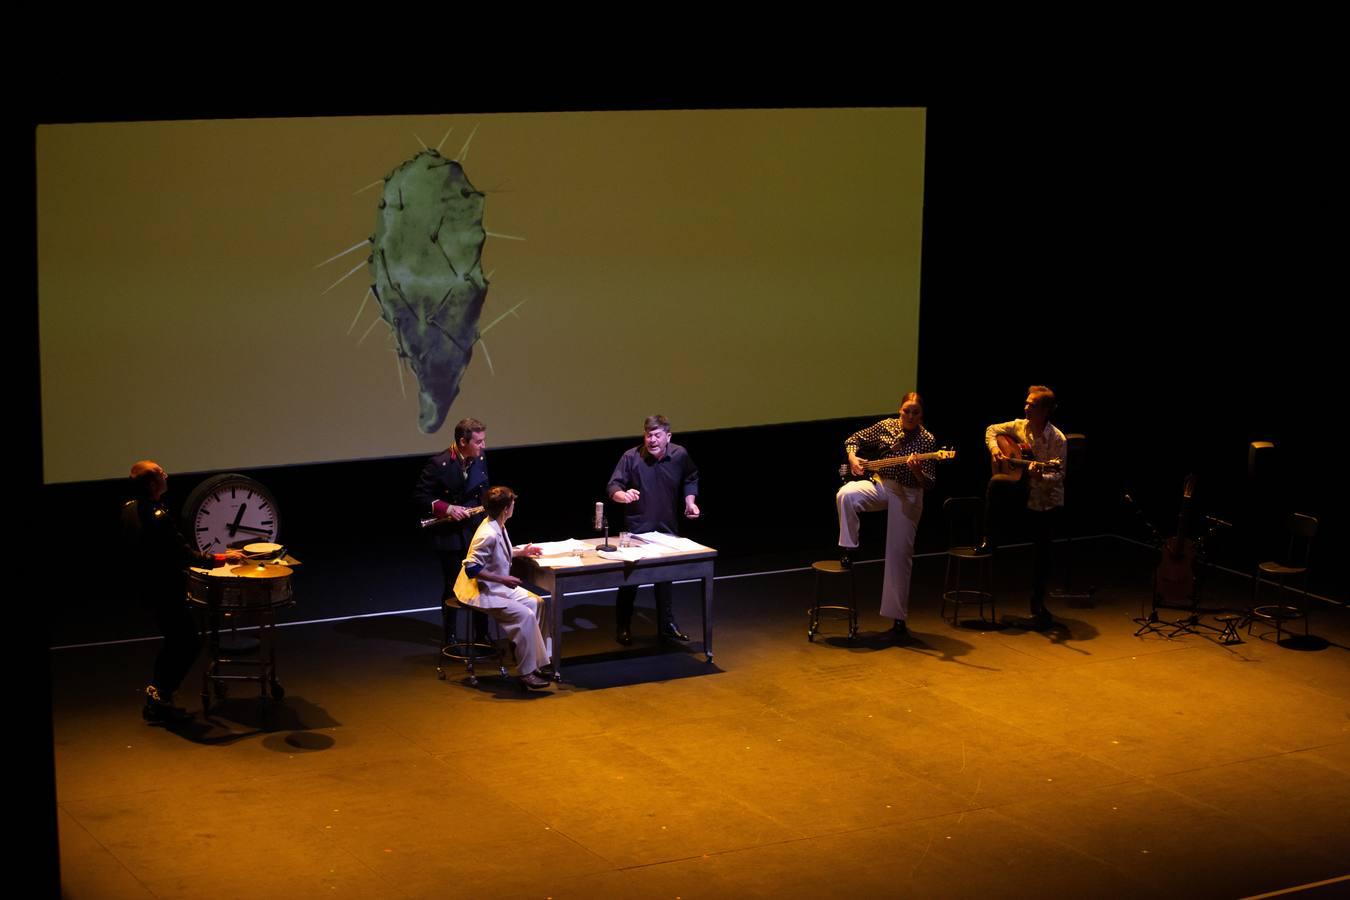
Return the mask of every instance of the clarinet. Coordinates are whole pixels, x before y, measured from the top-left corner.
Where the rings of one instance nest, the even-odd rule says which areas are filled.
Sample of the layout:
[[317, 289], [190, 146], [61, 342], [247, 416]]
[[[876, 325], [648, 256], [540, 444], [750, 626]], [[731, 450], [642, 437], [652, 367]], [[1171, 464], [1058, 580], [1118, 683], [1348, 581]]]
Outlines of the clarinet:
[[[461, 522], [464, 520], [456, 520], [448, 515], [444, 517], [433, 517], [420, 520], [420, 527], [424, 529], [448, 522], [455, 523]], [[466, 519], [485, 511], [482, 505], [466, 509], [467, 514]]]

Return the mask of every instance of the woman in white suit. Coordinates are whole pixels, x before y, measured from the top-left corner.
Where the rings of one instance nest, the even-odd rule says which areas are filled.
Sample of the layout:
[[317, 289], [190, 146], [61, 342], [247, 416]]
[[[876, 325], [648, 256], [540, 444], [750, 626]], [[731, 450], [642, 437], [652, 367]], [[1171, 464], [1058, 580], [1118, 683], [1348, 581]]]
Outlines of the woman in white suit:
[[540, 597], [522, 587], [520, 579], [509, 573], [513, 556], [540, 556], [541, 549], [531, 544], [513, 549], [505, 524], [513, 514], [516, 496], [510, 488], [496, 485], [484, 494], [483, 504], [487, 517], [476, 530], [454, 587], [455, 597], [463, 604], [481, 609], [498, 622], [514, 645], [522, 681], [530, 689], [548, 688], [550, 682], [539, 674], [539, 669], [549, 661], [551, 654], [549, 643], [543, 636], [540, 625], [542, 602]]

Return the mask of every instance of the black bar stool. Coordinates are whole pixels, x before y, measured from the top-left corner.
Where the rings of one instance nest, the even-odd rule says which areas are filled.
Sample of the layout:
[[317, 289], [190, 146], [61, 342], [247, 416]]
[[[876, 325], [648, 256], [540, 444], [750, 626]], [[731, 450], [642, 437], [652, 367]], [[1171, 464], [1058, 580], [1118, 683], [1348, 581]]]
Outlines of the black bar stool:
[[[962, 604], [978, 604], [981, 622], [985, 622], [984, 609], [986, 602], [990, 608], [990, 621], [996, 621], [992, 553], [978, 551], [977, 526], [983, 501], [978, 497], [952, 497], [944, 502], [944, 517], [947, 528], [946, 569], [940, 614], [945, 620], [948, 604], [952, 607], [951, 623], [957, 626]], [[963, 570], [975, 568], [973, 583], [963, 580]]]
[[[477, 609], [464, 605], [451, 597], [444, 600], [442, 609], [443, 631], [443, 641], [438, 656], [437, 677], [443, 681], [446, 677], [444, 663], [446, 659], [464, 663], [468, 676], [468, 684], [477, 687], [478, 681], [475, 670], [475, 662], [496, 660], [501, 677], [507, 678], [508, 674], [502, 651], [493, 640], [474, 640], [472, 618]], [[457, 613], [463, 614], [464, 638], [458, 637], [454, 620]]]
[[[1247, 630], [1249, 635], [1254, 624], [1261, 623], [1275, 626], [1277, 644], [1282, 638], [1288, 623], [1301, 619], [1304, 625], [1304, 637], [1308, 636], [1308, 622], [1311, 598], [1308, 587], [1308, 568], [1310, 563], [1312, 542], [1317, 533], [1319, 523], [1316, 517], [1295, 513], [1287, 517], [1285, 525], [1288, 543], [1283, 555], [1277, 559], [1260, 562], [1253, 578], [1252, 606], [1249, 612]], [[1260, 604], [1260, 591], [1263, 577], [1270, 579], [1279, 589], [1276, 604]], [[1291, 589], [1291, 582], [1297, 579], [1301, 580], [1301, 592]]]
[[[855, 581], [851, 567], [846, 567], [837, 559], [812, 562], [815, 580], [815, 594], [813, 606], [808, 610], [809, 617], [808, 640], [812, 642], [819, 631], [821, 611], [846, 614], [848, 621], [848, 637], [850, 641], [856, 638], [858, 627]], [[838, 590], [842, 593], [842, 581], [847, 578], [848, 602], [846, 606], [841, 602], [822, 602], [822, 600], [835, 599], [834, 591]]]

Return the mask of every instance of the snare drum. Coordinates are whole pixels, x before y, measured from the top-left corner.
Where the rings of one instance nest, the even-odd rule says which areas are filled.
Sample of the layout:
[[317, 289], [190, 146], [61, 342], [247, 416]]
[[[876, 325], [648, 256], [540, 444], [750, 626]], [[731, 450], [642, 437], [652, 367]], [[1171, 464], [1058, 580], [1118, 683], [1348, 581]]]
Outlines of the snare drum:
[[190, 601], [198, 605], [219, 609], [224, 612], [268, 610], [292, 605], [291, 569], [284, 566], [269, 566], [265, 577], [240, 574], [239, 570], [258, 569], [253, 563], [235, 566], [225, 566], [209, 569], [192, 568], [188, 570], [187, 594]]

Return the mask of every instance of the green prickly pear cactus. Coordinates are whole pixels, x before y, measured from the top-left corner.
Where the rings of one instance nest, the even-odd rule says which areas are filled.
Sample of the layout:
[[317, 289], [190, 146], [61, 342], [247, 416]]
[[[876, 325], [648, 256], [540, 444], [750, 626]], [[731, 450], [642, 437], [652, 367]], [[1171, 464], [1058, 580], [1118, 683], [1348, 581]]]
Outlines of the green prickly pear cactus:
[[479, 336], [478, 325], [488, 286], [481, 269], [481, 255], [486, 235], [482, 225], [485, 196], [472, 186], [459, 163], [445, 158], [435, 150], [424, 150], [392, 171], [385, 179], [368, 263], [372, 280], [371, 290], [395, 338], [397, 352], [409, 364], [419, 383], [419, 429], [431, 434], [441, 427], [457, 394]]

